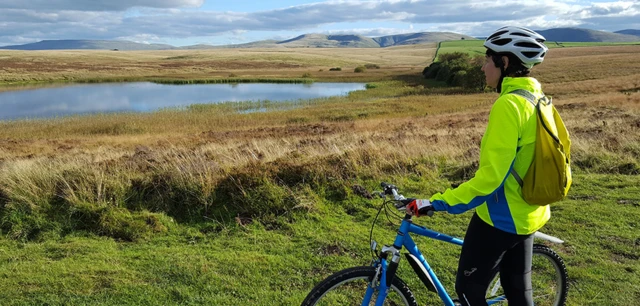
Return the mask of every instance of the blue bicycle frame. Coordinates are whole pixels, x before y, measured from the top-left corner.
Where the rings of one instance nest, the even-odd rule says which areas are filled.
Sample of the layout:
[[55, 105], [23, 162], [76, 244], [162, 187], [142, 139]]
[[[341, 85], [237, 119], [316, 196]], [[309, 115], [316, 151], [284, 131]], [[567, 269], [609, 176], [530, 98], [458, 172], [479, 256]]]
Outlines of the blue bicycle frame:
[[[432, 281], [439, 296], [446, 306], [456, 306], [433, 271], [409, 234], [411, 233], [462, 246], [463, 240], [440, 233], [412, 223], [411, 217], [407, 215], [403, 220], [394, 242], [393, 250], [397, 252], [394, 256], [398, 256], [399, 261], [399, 252], [403, 247], [407, 249], [409, 253], [417, 258], [420, 264], [424, 267]], [[380, 280], [377, 289], [372, 287], [370, 282], [362, 304], [364, 306], [368, 305], [375, 290], [379, 291], [375, 306], [382, 306], [388, 292], [387, 279], [387, 271], [390, 265], [384, 257], [376, 262], [376, 266], [380, 264]], [[495, 304], [506, 300], [504, 296], [500, 296], [487, 301], [489, 305]]]

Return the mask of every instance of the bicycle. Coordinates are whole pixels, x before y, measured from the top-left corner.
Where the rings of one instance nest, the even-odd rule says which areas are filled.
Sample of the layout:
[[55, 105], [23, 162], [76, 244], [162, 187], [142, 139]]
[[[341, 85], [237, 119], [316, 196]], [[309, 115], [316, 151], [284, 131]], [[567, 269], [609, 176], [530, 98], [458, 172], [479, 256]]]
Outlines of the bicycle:
[[[370, 236], [371, 250], [374, 256], [371, 265], [350, 268], [337, 272], [323, 280], [313, 288], [302, 303], [303, 306], [340, 305], [396, 305], [417, 306], [416, 298], [405, 282], [396, 274], [400, 261], [403, 247], [409, 252], [405, 256], [411, 267], [428, 290], [436, 293], [446, 306], [460, 305], [459, 301], [449, 295], [409, 234], [415, 234], [461, 246], [464, 242], [461, 239], [446, 235], [419, 225], [413, 224], [411, 215], [407, 213], [404, 206], [400, 201], [405, 199], [393, 185], [382, 183], [383, 192], [373, 193], [384, 199], [372, 224]], [[565, 304], [568, 288], [566, 267], [561, 257], [549, 247], [535, 243], [533, 251], [532, 278], [534, 300], [535, 306], [560, 306]], [[399, 211], [406, 212], [392, 246], [385, 245], [379, 251], [377, 243], [372, 238], [373, 229], [383, 208], [387, 208], [388, 204], [392, 204]], [[489, 305], [506, 304], [506, 299], [502, 293], [498, 271], [487, 289], [487, 301]], [[561, 239], [537, 232], [534, 237], [556, 243], [563, 243]], [[433, 210], [428, 215], [433, 216]]]

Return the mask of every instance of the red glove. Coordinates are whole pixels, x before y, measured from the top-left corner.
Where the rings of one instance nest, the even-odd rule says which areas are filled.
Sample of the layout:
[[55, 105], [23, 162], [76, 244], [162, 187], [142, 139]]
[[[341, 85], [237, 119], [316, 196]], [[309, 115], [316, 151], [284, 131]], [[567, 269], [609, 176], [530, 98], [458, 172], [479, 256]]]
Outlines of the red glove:
[[418, 217], [429, 213], [429, 211], [433, 211], [435, 209], [432, 205], [429, 200], [423, 199], [408, 199], [404, 201], [408, 201], [410, 203], [406, 206], [406, 210], [408, 214]]

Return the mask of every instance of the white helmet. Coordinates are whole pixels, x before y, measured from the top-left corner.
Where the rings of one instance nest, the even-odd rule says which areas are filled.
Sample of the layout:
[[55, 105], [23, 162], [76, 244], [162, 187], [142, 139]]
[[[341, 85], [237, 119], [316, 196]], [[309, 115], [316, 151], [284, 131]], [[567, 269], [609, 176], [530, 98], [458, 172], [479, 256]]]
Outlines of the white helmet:
[[524, 66], [530, 69], [535, 65], [543, 61], [548, 49], [543, 43], [545, 39], [543, 36], [531, 30], [525, 28], [512, 26], [507, 26], [497, 30], [485, 40], [484, 45], [487, 48], [497, 53], [511, 53], [517, 56], [523, 62]]

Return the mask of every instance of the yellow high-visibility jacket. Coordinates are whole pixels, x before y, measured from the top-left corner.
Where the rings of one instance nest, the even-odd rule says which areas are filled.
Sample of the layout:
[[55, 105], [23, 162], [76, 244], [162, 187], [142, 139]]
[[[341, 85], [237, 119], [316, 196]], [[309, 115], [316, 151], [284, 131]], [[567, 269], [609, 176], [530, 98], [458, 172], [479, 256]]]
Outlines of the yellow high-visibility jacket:
[[550, 206], [530, 205], [523, 200], [521, 187], [510, 172], [512, 167], [523, 178], [532, 162], [536, 135], [536, 119], [534, 106], [523, 97], [508, 93], [518, 89], [523, 89], [532, 93], [538, 98], [543, 96], [540, 83], [536, 79], [528, 77], [509, 78], [505, 77], [502, 84], [501, 96], [494, 103], [490, 112], [488, 125], [481, 142], [479, 168], [473, 178], [454, 189], [448, 189], [444, 192], [433, 195], [430, 200], [437, 211], [445, 211], [456, 214], [475, 208], [479, 217], [487, 223], [501, 230], [520, 235], [530, 234], [541, 228], [550, 218]]

